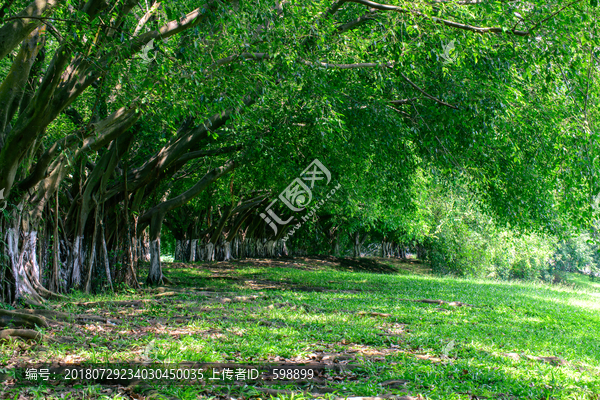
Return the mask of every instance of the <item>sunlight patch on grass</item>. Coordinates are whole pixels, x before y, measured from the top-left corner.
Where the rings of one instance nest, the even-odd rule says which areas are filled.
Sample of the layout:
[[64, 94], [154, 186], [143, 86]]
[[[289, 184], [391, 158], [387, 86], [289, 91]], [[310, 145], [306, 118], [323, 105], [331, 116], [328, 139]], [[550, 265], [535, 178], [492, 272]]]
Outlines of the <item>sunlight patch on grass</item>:
[[[62, 303], [61, 309], [76, 314], [88, 312], [114, 314], [123, 320], [120, 325], [90, 324], [82, 326], [68, 325], [51, 331], [58, 336], [72, 336], [77, 342], [63, 345], [53, 344], [40, 356], [54, 359], [131, 360], [145, 356], [164, 361], [231, 362], [257, 362], [304, 359], [315, 353], [350, 357], [350, 362], [361, 365], [353, 377], [327, 383], [328, 387], [357, 396], [380, 396], [387, 393], [402, 394], [379, 384], [387, 379], [403, 379], [408, 382], [404, 388], [414, 395], [419, 393], [430, 399], [465, 399], [469, 396], [550, 399], [572, 399], [600, 392], [600, 345], [596, 333], [600, 324], [596, 289], [518, 282], [506, 282], [404, 274], [353, 273], [322, 267], [312, 270], [235, 265], [235, 269], [221, 265], [216, 278], [206, 279], [218, 269], [209, 263], [168, 268], [165, 273], [185, 286], [217, 289], [212, 295], [198, 295], [191, 292], [162, 297], [125, 288], [114, 295], [76, 295], [76, 301], [97, 301], [153, 299], [137, 307], [114, 305], [88, 306]], [[35, 353], [34, 346], [21, 348], [18, 342], [0, 344], [0, 361], [8, 361], [16, 353], [30, 358]], [[527, 359], [526, 355], [557, 357], [566, 360], [563, 366]], [[421, 299], [438, 299], [474, 305], [462, 307], [414, 302]], [[254, 290], [244, 286], [248, 279], [272, 288]], [[185, 392], [188, 398], [196, 398], [197, 392]], [[243, 281], [218, 279], [226, 275]], [[434, 359], [418, 359], [416, 355], [428, 355]], [[248, 296], [248, 300], [236, 300], [236, 296]], [[507, 357], [508, 352], [518, 354], [518, 358]]]
[[589, 300], [588, 301], [584, 300], [570, 299], [568, 302], [568, 304], [580, 307], [587, 310], [600, 310], [600, 303], [596, 300], [593, 301]]

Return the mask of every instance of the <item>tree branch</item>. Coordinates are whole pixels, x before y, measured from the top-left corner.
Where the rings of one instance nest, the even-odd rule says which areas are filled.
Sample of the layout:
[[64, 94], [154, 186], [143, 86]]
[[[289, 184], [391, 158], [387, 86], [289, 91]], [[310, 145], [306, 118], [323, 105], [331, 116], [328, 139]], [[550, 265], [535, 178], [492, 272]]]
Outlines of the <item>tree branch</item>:
[[20, 105], [31, 70], [38, 53], [45, 43], [45, 28], [41, 27], [33, 30], [27, 39], [23, 41], [19, 52], [12, 64], [9, 73], [0, 85], [0, 133], [4, 132], [7, 124], [10, 122]]
[[366, 14], [354, 20], [347, 23], [341, 25], [337, 27], [337, 32], [341, 34], [347, 31], [355, 29], [361, 26], [367, 22], [374, 20], [376, 15], [377, 15], [377, 11], [373, 11]]
[[157, 11], [161, 4], [160, 2], [155, 2], [148, 11], [139, 21], [133, 33], [133, 36], [137, 36], [143, 27], [156, 11]]
[[391, 62], [381, 63], [365, 63], [343, 64], [339, 64], [320, 62], [311, 62], [307, 60], [299, 59], [299, 62], [311, 67], [320, 66], [326, 68], [350, 69], [365, 68], [371, 68], [378, 67], [387, 68], [391, 68], [395, 65]]
[[148, 223], [154, 214], [161, 213], [165, 213], [186, 203], [199, 194], [208, 187], [208, 185], [227, 173], [234, 169], [237, 163], [231, 160], [219, 167], [215, 168], [205, 175], [202, 179], [189, 189], [180, 195], [159, 204], [150, 209], [139, 218], [138, 224], [143, 224]]
[[[85, 152], [98, 150], [108, 144], [129, 129], [137, 120], [142, 115], [137, 110], [136, 106], [128, 108], [124, 107], [118, 110], [103, 120], [95, 124], [92, 124], [93, 129], [89, 130], [86, 135], [81, 146], [70, 158], [75, 159], [81, 154]], [[55, 158], [61, 152], [74, 146], [80, 139], [81, 131], [69, 135], [57, 141], [41, 156], [33, 169], [32, 173], [18, 185], [19, 189], [26, 190], [34, 186], [41, 180], [48, 176], [48, 167]]]
[[269, 53], [255, 53], [245, 52], [238, 55], [233, 55], [228, 57], [222, 58], [216, 61], [207, 68], [207, 70], [211, 70], [219, 66], [225, 65], [235, 61], [241, 58], [244, 60], [266, 60], [271, 59]]
[[407, 98], [409, 99], [394, 100], [390, 101], [391, 104], [398, 105], [409, 104], [413, 102], [419, 98]]
[[51, 13], [58, 4], [59, 0], [33, 0], [23, 11], [19, 13], [13, 21], [5, 23], [0, 29], [0, 60], [2, 59], [25, 39], [33, 30], [39, 26], [41, 22], [34, 17], [42, 17]]
[[549, 15], [548, 17], [544, 18], [533, 25], [533, 27], [528, 31], [532, 31], [538, 27], [538, 26], [547, 21], [561, 12], [567, 8], [583, 0], [574, 0], [563, 7], [559, 9], [555, 12]]
[[409, 13], [410, 11], [397, 6], [382, 4], [378, 3], [368, 0], [347, 0], [344, 2], [351, 2], [361, 4], [374, 9], [385, 11], [394, 11], [404, 13]]
[[449, 107], [453, 109], [457, 109], [459, 108], [455, 106], [445, 102], [429, 94], [422, 89], [413, 82], [405, 75], [402, 73], [400, 73], [403, 78], [414, 88], [430, 99], [433, 100], [439, 104]]
[[407, 113], [392, 106], [386, 106], [393, 110], [399, 114], [400, 114], [411, 120], [413, 123], [415, 122], [413, 118]]
[[429, 16], [418, 11], [403, 8], [396, 6], [378, 3], [368, 0], [346, 0], [346, 2], [361, 4], [374, 9], [384, 11], [393, 11], [401, 13], [408, 13], [425, 18], [431, 19], [433, 21], [450, 27], [469, 31], [481, 34], [490, 33], [511, 33], [520, 36], [527, 36], [531, 32], [527, 31], [508, 30], [501, 27], [480, 27], [459, 23], [452, 21]]
[[210, 156], [214, 155], [225, 154], [241, 150], [244, 147], [241, 145], [232, 146], [224, 147], [216, 149], [208, 150], [201, 150], [187, 153], [180, 157], [176, 162], [179, 163], [185, 163], [191, 160], [202, 157]]
[[332, 15], [336, 13], [343, 5], [348, 0], [339, 0], [335, 2], [334, 3], [327, 11], [327, 14]]
[[[226, 124], [233, 115], [241, 110], [241, 108], [230, 109], [214, 115], [209, 118], [202, 124], [188, 129], [186, 133], [179, 136], [172, 142], [163, 147], [153, 158], [149, 160], [140, 167], [130, 172], [127, 177], [129, 186], [131, 191], [137, 190], [141, 186], [146, 184], [160, 175], [161, 172], [172, 165], [181, 157], [201, 140], [208, 137], [208, 133], [217, 129]], [[251, 106], [256, 100], [256, 96], [247, 96], [244, 100], [244, 106]], [[123, 183], [113, 187], [110, 191], [113, 195], [122, 191]]]

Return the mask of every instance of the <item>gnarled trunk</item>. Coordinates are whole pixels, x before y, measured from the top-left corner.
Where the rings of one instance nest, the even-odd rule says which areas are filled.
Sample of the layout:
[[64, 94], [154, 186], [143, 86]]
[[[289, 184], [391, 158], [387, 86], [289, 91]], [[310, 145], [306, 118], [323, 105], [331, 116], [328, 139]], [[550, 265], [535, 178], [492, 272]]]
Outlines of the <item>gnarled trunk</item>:
[[231, 242], [224, 242], [224, 246], [223, 244], [224, 250], [224, 254], [223, 261], [228, 261], [232, 259], [231, 252]]
[[[7, 230], [6, 239], [8, 255], [8, 259], [12, 272], [15, 283], [15, 287], [14, 300], [22, 299], [26, 300], [30, 300], [36, 303], [40, 303], [44, 300], [38, 293], [33, 282], [29, 279], [39, 277], [39, 265], [37, 265], [36, 249], [37, 239], [37, 234], [35, 231], [22, 233], [16, 227], [11, 227]], [[19, 244], [22, 236], [22, 245], [19, 250]]]
[[210, 242], [206, 244], [206, 261], [212, 262], [213, 260], [214, 262], [215, 251], [215, 247], [213, 243], [211, 242]]

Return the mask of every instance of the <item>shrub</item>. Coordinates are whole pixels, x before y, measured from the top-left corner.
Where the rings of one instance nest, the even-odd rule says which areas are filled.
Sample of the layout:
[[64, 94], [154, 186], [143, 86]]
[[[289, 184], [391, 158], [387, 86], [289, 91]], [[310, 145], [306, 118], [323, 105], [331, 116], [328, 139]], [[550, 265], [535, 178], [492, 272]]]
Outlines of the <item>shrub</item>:
[[557, 248], [553, 256], [554, 269], [569, 272], [583, 272], [590, 273], [594, 271], [598, 268], [598, 247], [592, 243], [588, 234], [584, 234], [561, 240], [558, 244]]
[[428, 259], [434, 272], [442, 274], [450, 274], [458, 276], [484, 276], [489, 278], [535, 280], [553, 280], [551, 261], [557, 241], [550, 237], [531, 233], [525, 234], [499, 228], [492, 223], [489, 217], [479, 213], [464, 213], [438, 222], [435, 235], [431, 235], [426, 243]]
[[438, 224], [437, 233], [427, 241], [427, 254], [433, 271], [439, 273], [460, 276], [480, 276], [484, 274], [491, 262], [487, 227], [483, 226], [470, 214], [454, 215]]

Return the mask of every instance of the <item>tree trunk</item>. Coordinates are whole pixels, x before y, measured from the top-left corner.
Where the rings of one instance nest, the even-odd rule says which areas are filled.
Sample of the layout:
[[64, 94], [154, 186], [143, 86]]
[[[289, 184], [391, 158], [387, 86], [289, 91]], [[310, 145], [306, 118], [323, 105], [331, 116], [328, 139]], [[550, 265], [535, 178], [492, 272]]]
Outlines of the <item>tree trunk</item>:
[[83, 242], [84, 236], [77, 236], [74, 242], [73, 249], [71, 275], [71, 286], [78, 289], [81, 285], [81, 266], [83, 262]]
[[286, 241], [281, 240], [281, 255], [283, 256], [287, 256], [289, 255], [289, 251], [288, 250]]
[[211, 242], [210, 242], [206, 244], [206, 261], [210, 262], [214, 261], [215, 255], [215, 247], [213, 243]]
[[36, 303], [41, 303], [44, 301], [35, 288], [28, 275], [28, 268], [31, 276], [35, 276], [36, 272], [39, 274], [39, 266], [37, 266], [36, 251], [36, 244], [37, 234], [35, 231], [23, 234], [22, 248], [19, 252], [20, 233], [16, 228], [12, 227], [7, 230], [7, 235], [6, 239], [8, 254], [8, 260], [11, 265], [13, 276], [15, 283], [15, 291], [14, 300], [22, 299], [26, 300], [30, 300]]
[[[126, 282], [130, 284], [134, 287], [140, 287], [137, 278], [132, 251], [132, 242], [131, 244], [132, 231], [129, 219], [129, 200], [127, 172], [128, 170], [128, 155], [124, 159], [124, 167], [123, 171], [124, 187], [125, 191], [124, 192], [125, 226], [126, 262]], [[159, 237], [160, 239], [160, 232]]]
[[257, 239], [255, 240], [256, 248], [256, 256], [259, 257], [263, 257], [264, 255], [264, 246], [262, 242], [262, 239]]
[[164, 218], [164, 214], [160, 212], [153, 215], [150, 225], [150, 265], [149, 274], [146, 282], [151, 285], [158, 285], [163, 283], [163, 277], [160, 258], [160, 236], [163, 218]]
[[232, 244], [232, 258], [241, 258], [239, 253], [240, 245], [240, 241], [238, 237], [236, 236], [233, 241]]
[[183, 261], [182, 241], [178, 239], [177, 238], [175, 244], [174, 257], [174, 261]]
[[183, 257], [182, 246], [181, 240], [177, 239], [176, 238], [174, 253], [174, 261], [183, 261]]
[[58, 229], [59, 207], [59, 194], [57, 189], [56, 193], [55, 216], [54, 224], [53, 243], [53, 267], [52, 272], [50, 278], [50, 282], [49, 286], [50, 290], [56, 292], [60, 292], [59, 278], [60, 252], [59, 231]]
[[275, 244], [276, 242], [272, 240], [268, 240], [265, 245], [265, 252], [267, 257], [274, 257], [275, 255]]
[[231, 242], [224, 242], [224, 254], [223, 261], [228, 261], [232, 259], [231, 252]]
[[187, 262], [191, 261], [190, 260], [191, 252], [191, 241], [188, 239], [187, 239], [183, 241], [182, 250], [183, 250], [182, 261]]
[[202, 241], [203, 240], [198, 240], [196, 248], [197, 260], [202, 261], [206, 260], [206, 250], [205, 246]]
[[353, 251], [353, 257], [356, 258], [360, 257], [361, 253], [361, 249], [360, 251], [361, 245], [360, 240], [360, 236], [359, 232], [355, 232], [354, 236]]
[[197, 258], [196, 252], [197, 248], [197, 244], [198, 240], [196, 239], [192, 239], [190, 242], [190, 253], [189, 262], [195, 262]]
[[112, 282], [111, 274], [109, 262], [109, 258], [106, 244], [104, 226], [101, 222], [102, 237], [103, 253], [104, 257], [105, 269], [106, 276], [110, 287], [112, 292], [114, 292], [114, 290]]

